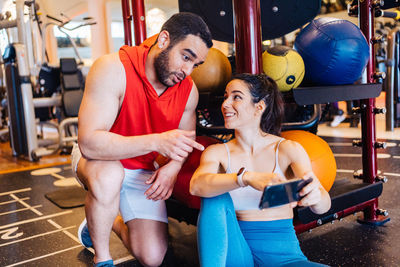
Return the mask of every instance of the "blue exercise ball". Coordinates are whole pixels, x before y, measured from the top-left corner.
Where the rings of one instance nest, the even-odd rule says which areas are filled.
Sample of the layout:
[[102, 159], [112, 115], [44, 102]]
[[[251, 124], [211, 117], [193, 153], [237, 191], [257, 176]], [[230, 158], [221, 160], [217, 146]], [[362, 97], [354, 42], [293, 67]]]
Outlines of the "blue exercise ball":
[[369, 47], [366, 38], [358, 27], [349, 21], [335, 18], [320, 18], [310, 22], [298, 35], [295, 40], [294, 48], [302, 56], [305, 66], [305, 80], [316, 85], [328, 85], [351, 84], [358, 80], [367, 64], [369, 59]]

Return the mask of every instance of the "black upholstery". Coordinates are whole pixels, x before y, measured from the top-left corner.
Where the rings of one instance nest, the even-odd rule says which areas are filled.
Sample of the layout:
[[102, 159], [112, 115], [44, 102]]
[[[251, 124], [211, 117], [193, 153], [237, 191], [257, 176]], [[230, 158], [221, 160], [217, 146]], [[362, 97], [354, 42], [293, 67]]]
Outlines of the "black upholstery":
[[[262, 32], [262, 39], [267, 40], [280, 37], [297, 29], [303, 26], [314, 18], [319, 12], [321, 5], [321, 0], [264, 0], [260, 1]], [[179, 0], [179, 8], [180, 12], [185, 11], [195, 13], [202, 17], [207, 24], [215, 40], [234, 43], [234, 26], [232, 0]]]
[[27, 143], [24, 110], [22, 98], [21, 82], [20, 77], [18, 71], [18, 66], [16, 60], [16, 51], [14, 46], [11, 44], [6, 47], [3, 57], [5, 75], [5, 79], [7, 86], [7, 100], [9, 121], [10, 139], [10, 143], [13, 150], [13, 155], [15, 156], [28, 154], [28, 147]]
[[80, 71], [74, 58], [60, 58], [60, 67], [62, 95], [63, 109], [66, 117], [74, 117], [78, 116], [78, 113], [83, 94], [84, 85], [82, 72]]

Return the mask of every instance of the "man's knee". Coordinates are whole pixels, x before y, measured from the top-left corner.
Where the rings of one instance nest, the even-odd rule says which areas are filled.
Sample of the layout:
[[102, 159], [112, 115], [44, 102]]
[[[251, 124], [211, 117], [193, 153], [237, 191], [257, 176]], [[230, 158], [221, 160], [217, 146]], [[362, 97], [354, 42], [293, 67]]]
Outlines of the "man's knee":
[[133, 255], [135, 255], [135, 257], [142, 265], [151, 267], [154, 266], [160, 266], [162, 263], [164, 259], [166, 253], [167, 247], [157, 246], [149, 246], [151, 247], [143, 248], [138, 251], [134, 251]]
[[97, 199], [107, 202], [112, 200], [119, 196], [120, 191], [124, 177], [124, 170], [122, 164], [118, 161], [103, 161], [89, 160], [81, 159], [78, 165], [78, 176], [85, 185], [92, 196]]
[[145, 219], [135, 219], [127, 222], [129, 239], [129, 245], [131, 252], [134, 256], [142, 265], [147, 266], [158, 266], [162, 263], [166, 253], [168, 245], [167, 224], [162, 222]]

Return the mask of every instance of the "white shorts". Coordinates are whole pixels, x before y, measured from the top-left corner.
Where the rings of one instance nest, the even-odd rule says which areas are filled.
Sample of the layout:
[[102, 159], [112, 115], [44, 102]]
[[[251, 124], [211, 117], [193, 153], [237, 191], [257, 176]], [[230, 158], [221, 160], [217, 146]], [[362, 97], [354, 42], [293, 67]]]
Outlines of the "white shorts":
[[[148, 185], [144, 182], [153, 175], [153, 171], [140, 169], [134, 170], [124, 169], [125, 175], [120, 194], [120, 212], [125, 222], [135, 219], [148, 219], [168, 223], [165, 201], [161, 200], [155, 201], [147, 199], [144, 193], [151, 185]], [[77, 177], [76, 170], [77, 172], [77, 164], [82, 156], [77, 144], [74, 145], [71, 155], [71, 165], [74, 175], [80, 184], [84, 187], [80, 180]]]
[[136, 218], [147, 219], [168, 223], [165, 201], [161, 200], [155, 201], [147, 199], [144, 193], [151, 185], [145, 184], [146, 180], [151, 177], [154, 172], [152, 171], [140, 169], [134, 170], [125, 169], [125, 175], [120, 195], [120, 211], [125, 223], [126, 222]]
[[83, 188], [87, 189], [80, 180], [77, 175], [77, 171], [78, 163], [82, 155], [80, 151], [79, 147], [77, 143], [74, 143], [71, 154], [71, 168], [74, 176], [78, 182]]

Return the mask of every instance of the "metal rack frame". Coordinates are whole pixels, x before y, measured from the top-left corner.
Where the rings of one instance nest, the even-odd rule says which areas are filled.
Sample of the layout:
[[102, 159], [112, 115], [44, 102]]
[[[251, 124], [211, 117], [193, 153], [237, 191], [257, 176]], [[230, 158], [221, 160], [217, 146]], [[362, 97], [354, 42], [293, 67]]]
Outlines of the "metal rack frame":
[[[375, 99], [379, 94], [382, 88], [381, 84], [376, 84], [379, 75], [375, 72], [375, 58], [373, 46], [374, 42], [374, 14], [377, 2], [370, 0], [358, 1], [358, 9], [360, 29], [364, 34], [369, 44], [370, 58], [367, 65], [365, 75], [365, 83], [360, 85], [321, 87], [312, 88], [312, 95], [320, 94], [319, 103], [332, 102], [332, 94], [336, 100], [346, 100], [361, 99], [361, 106], [354, 111], [361, 114], [361, 121], [362, 141], [353, 141], [357, 145], [362, 146], [362, 173], [356, 177], [363, 180], [362, 184], [354, 185], [350, 184], [347, 191], [342, 188], [332, 196], [332, 209], [323, 215], [311, 216], [309, 208], [303, 208], [297, 209], [297, 217], [295, 221], [295, 228], [298, 233], [308, 230], [327, 222], [341, 218], [359, 211], [363, 212], [363, 218], [358, 222], [375, 225], [380, 225], [388, 221], [387, 212], [378, 208], [378, 198], [382, 192], [382, 184], [383, 178], [377, 175], [377, 149], [385, 146], [376, 140], [375, 115], [383, 110], [375, 107]], [[233, 0], [233, 6], [235, 21], [236, 72], [244, 72], [256, 74], [262, 72], [261, 41], [261, 29], [260, 0]], [[184, 204], [172, 199], [167, 202], [169, 215], [181, 220], [194, 224], [196, 220], [192, 217], [197, 215], [196, 209], [188, 208], [184, 211]], [[142, 35], [135, 36], [136, 44], [140, 44], [145, 38], [145, 32], [143, 33], [145, 26], [141, 11], [144, 6], [144, 0], [132, 0], [132, 6], [139, 7], [138, 11], [133, 13], [134, 21], [140, 22], [135, 25], [135, 34], [138, 30]], [[132, 18], [127, 9], [129, 5], [128, 0], [122, 0], [125, 31], [125, 43], [131, 46], [131, 34], [130, 25]], [[310, 88], [303, 88], [295, 91], [294, 97], [299, 101], [309, 98]], [[325, 94], [324, 90], [329, 90], [331, 94]], [[350, 94], [348, 87], [353, 87]], [[324, 94], [327, 98], [323, 98]]]

